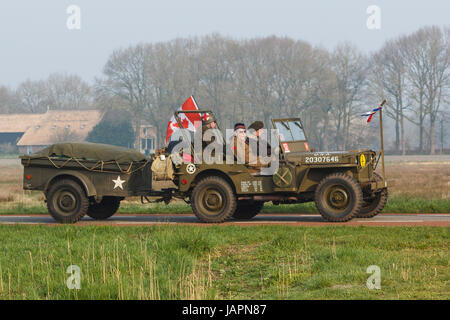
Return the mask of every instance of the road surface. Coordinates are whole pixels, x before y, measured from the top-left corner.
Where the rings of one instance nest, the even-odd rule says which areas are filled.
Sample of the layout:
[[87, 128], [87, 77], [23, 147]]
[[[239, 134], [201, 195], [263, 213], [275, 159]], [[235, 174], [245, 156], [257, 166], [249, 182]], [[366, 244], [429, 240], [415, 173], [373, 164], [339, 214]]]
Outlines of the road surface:
[[[138, 226], [167, 224], [188, 225], [211, 226], [235, 225], [246, 226], [258, 225], [327, 226], [331, 225], [346, 226], [436, 226], [450, 227], [450, 214], [393, 214], [385, 213], [369, 219], [360, 219], [356, 218], [346, 223], [332, 223], [324, 221], [320, 215], [314, 214], [302, 214], [267, 213], [260, 214], [250, 220], [245, 221], [231, 220], [221, 224], [212, 224], [202, 223], [192, 214], [117, 214], [107, 220], [101, 221], [96, 221], [86, 216], [80, 221], [76, 223], [77, 226], [98, 225], [129, 226]], [[0, 224], [55, 225], [60, 225], [49, 215], [0, 215]]]

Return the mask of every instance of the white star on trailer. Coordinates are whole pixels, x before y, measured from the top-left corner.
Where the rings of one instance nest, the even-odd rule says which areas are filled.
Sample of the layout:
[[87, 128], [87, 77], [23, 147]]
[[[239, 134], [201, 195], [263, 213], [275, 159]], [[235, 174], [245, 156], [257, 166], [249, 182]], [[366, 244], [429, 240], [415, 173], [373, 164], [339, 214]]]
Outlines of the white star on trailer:
[[115, 184], [113, 189], [116, 189], [118, 187], [123, 190], [123, 186], [122, 185], [125, 181], [126, 180], [121, 180], [120, 176], [119, 175], [115, 181], [114, 179], [112, 180]]

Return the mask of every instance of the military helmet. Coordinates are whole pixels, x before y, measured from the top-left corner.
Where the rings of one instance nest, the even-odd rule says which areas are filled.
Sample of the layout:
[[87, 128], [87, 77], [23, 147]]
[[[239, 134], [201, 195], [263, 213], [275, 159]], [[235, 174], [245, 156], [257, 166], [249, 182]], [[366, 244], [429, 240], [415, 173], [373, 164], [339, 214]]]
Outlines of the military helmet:
[[216, 120], [212, 115], [208, 114], [205, 113], [202, 117], [202, 125], [207, 125], [213, 122], [216, 122]]
[[252, 129], [256, 131], [258, 131], [260, 129], [264, 128], [264, 123], [261, 121], [256, 121], [252, 123], [248, 128], [248, 129]]

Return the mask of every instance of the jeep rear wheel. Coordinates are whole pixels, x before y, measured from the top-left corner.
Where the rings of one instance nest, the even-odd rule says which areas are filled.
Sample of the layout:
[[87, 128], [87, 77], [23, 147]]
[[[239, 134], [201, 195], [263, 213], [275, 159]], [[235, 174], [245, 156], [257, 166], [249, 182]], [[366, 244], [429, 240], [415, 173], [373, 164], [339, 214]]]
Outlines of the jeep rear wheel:
[[335, 173], [327, 176], [320, 182], [315, 191], [315, 203], [318, 210], [324, 219], [331, 222], [344, 222], [349, 220], [359, 213], [363, 200], [362, 190], [358, 182], [349, 175], [341, 173]]
[[119, 197], [106, 196], [102, 198], [100, 203], [91, 204], [88, 209], [87, 214], [90, 217], [97, 220], [102, 220], [106, 219], [110, 217], [116, 213], [120, 205], [120, 201], [121, 201]]
[[191, 197], [191, 202], [192, 208], [195, 214], [201, 221], [211, 223], [220, 223], [230, 218], [235, 211], [237, 202], [236, 197], [232, 188], [228, 182], [222, 178], [217, 176], [213, 176], [201, 179], [194, 188]]
[[87, 212], [89, 203], [84, 191], [78, 183], [73, 180], [68, 179], [64, 179], [56, 182], [50, 187], [46, 195], [47, 201], [47, 206], [50, 213], [55, 220], [61, 223], [74, 223], [80, 220]]
[[[384, 208], [387, 202], [388, 197], [388, 193], [386, 187], [379, 192], [377, 192], [373, 198], [364, 199], [360, 212], [355, 217], [362, 218], [370, 218], [375, 216], [381, 212]], [[375, 173], [374, 174], [376, 181], [382, 181], [382, 177], [379, 174]]]
[[262, 201], [255, 201], [251, 202], [247, 201], [238, 201], [236, 210], [233, 214], [233, 218], [239, 220], [247, 220], [252, 218], [258, 214], [264, 206], [264, 202]]

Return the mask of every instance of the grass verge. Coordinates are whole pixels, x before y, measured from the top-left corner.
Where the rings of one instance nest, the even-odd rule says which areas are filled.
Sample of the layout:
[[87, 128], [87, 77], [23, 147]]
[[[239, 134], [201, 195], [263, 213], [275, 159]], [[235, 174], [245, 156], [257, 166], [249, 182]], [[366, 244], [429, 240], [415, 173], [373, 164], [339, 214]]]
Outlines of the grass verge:
[[[449, 267], [448, 228], [418, 227], [413, 228], [405, 227], [379, 228], [375, 227], [325, 227], [315, 228], [280, 226], [226, 227], [160, 226], [124, 228], [118, 227], [94, 226], [79, 228], [75, 226], [61, 226], [55, 227], [14, 225], [16, 226], [0, 226], [0, 299], [320, 299], [449, 299], [448, 281]], [[368, 290], [366, 268], [375, 264], [381, 268], [381, 290]], [[70, 290], [65, 286], [70, 275], [66, 272], [69, 265], [78, 265], [81, 271], [81, 290]]]

